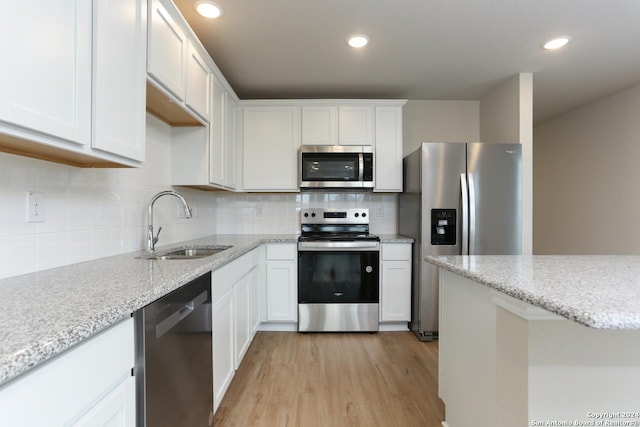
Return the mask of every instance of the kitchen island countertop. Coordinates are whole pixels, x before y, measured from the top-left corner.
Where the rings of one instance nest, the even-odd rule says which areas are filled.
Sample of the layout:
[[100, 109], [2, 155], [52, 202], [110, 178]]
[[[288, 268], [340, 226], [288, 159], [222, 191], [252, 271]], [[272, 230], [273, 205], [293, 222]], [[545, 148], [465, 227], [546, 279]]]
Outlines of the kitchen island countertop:
[[563, 256], [485, 256], [428, 256], [426, 260], [444, 269], [494, 289], [512, 297], [588, 327], [602, 329], [640, 329], [640, 256], [587, 255]]

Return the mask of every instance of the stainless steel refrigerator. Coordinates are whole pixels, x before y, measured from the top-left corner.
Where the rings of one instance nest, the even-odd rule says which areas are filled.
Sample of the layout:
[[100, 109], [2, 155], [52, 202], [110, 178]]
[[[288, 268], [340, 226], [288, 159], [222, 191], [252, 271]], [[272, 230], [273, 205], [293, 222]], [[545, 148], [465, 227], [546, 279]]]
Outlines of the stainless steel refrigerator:
[[521, 146], [516, 144], [472, 143], [432, 143], [424, 142], [419, 149], [404, 157], [404, 192], [399, 195], [398, 233], [415, 239], [413, 258], [412, 287], [412, 312], [411, 329], [422, 341], [429, 341], [438, 336], [438, 300], [439, 276], [438, 267], [423, 261], [427, 255], [490, 255], [521, 254]]

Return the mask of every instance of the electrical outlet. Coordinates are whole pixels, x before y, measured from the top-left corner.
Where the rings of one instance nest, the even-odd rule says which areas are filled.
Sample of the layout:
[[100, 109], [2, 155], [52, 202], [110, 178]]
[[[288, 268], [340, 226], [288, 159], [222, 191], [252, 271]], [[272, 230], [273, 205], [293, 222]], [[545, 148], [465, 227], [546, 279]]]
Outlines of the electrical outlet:
[[40, 192], [32, 192], [30, 191], [26, 193], [26, 222], [35, 223], [40, 223], [45, 221], [44, 198], [44, 193]]
[[379, 217], [384, 217], [384, 207], [377, 207], [376, 210], [376, 216]]
[[256, 209], [256, 216], [259, 217], [263, 217], [263, 207], [261, 206], [257, 206]]

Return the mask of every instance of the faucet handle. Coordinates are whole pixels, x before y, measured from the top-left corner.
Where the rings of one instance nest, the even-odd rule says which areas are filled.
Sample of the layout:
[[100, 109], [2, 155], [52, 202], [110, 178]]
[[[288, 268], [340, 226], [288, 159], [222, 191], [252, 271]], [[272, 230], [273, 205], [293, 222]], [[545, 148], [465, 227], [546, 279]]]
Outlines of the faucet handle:
[[159, 235], [162, 229], [162, 226], [160, 226], [156, 234], [153, 238], [153, 245], [155, 246], [159, 238]]

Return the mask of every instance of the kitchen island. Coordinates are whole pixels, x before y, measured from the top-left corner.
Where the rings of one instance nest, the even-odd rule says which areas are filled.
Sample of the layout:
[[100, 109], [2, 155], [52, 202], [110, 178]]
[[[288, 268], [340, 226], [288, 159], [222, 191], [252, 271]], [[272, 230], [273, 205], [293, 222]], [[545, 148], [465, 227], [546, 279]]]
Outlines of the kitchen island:
[[503, 427], [558, 425], [640, 425], [640, 256], [451, 256], [447, 257], [428, 257], [427, 261], [440, 266], [440, 339], [439, 394], [446, 406], [446, 421], [442, 424], [449, 427], [477, 426]]

